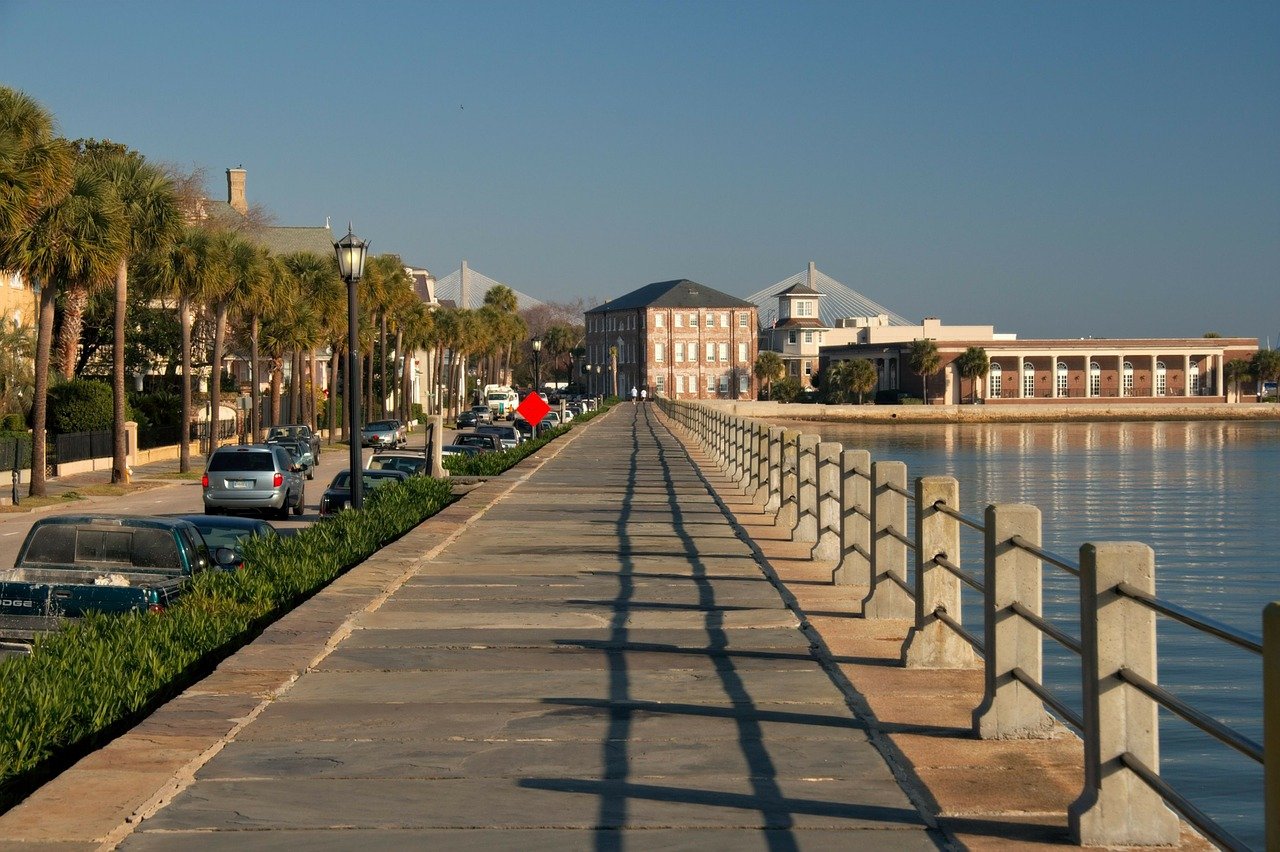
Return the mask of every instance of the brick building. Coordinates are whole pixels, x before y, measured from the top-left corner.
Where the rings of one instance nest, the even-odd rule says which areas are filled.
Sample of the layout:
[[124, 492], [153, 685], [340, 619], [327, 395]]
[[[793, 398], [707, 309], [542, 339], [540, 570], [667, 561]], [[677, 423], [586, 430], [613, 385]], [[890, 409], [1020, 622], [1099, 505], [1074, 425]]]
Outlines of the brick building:
[[652, 283], [585, 312], [589, 391], [606, 395], [613, 392], [610, 348], [617, 351], [617, 392], [624, 396], [633, 387], [647, 389], [650, 395], [676, 399], [755, 399], [756, 392], [753, 368], [757, 350], [756, 305], [686, 279]]

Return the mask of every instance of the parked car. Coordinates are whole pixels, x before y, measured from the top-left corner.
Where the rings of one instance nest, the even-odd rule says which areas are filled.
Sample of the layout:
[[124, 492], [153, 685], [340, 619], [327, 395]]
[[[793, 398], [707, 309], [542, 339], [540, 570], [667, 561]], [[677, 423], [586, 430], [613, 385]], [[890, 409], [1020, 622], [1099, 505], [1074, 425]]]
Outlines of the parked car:
[[474, 414], [476, 423], [491, 423], [494, 421], [493, 412], [488, 405], [476, 405], [471, 407], [470, 411]]
[[535, 430], [535, 434], [539, 436], [546, 432], [556, 428], [561, 424], [556, 420], [554, 420], [549, 417], [546, 417], [538, 423]]
[[[321, 517], [328, 517], [336, 514], [347, 507], [351, 498], [351, 473], [348, 468], [337, 473], [329, 487], [321, 497], [319, 510]], [[408, 478], [408, 474], [395, 470], [370, 470], [366, 469], [361, 471], [363, 493], [367, 494], [377, 489], [401, 482]]]
[[363, 426], [361, 430], [361, 447], [389, 447], [393, 448], [407, 443], [407, 437], [404, 427], [397, 420], [381, 420], [371, 422]]
[[309, 449], [316, 465], [319, 465], [322, 443], [320, 438], [309, 426], [298, 424], [272, 426], [268, 431], [267, 438], [268, 443], [275, 439], [291, 439], [303, 442]]
[[267, 512], [280, 519], [286, 519], [291, 508], [296, 516], [303, 513], [305, 502], [305, 482], [299, 465], [293, 463], [286, 449], [278, 445], [220, 446], [211, 456], [202, 479], [203, 501], [206, 514], [214, 515], [229, 511], [259, 510]]
[[411, 476], [418, 475], [426, 475], [427, 461], [424, 455], [420, 453], [413, 454], [400, 452], [375, 452], [366, 464], [366, 470], [396, 470], [401, 471]]
[[503, 449], [502, 443], [499, 437], [493, 434], [485, 434], [477, 432], [465, 432], [456, 434], [453, 440], [453, 445], [466, 446], [474, 446], [482, 452], [497, 452]]
[[441, 449], [442, 457], [459, 455], [466, 456], [472, 456], [480, 454], [483, 450], [479, 447], [451, 444], [447, 445], [443, 445]]
[[172, 518], [88, 515], [43, 517], [32, 525], [21, 547], [13, 569], [0, 571], [0, 647], [7, 651], [28, 652], [37, 634], [58, 628], [64, 619], [79, 617], [90, 611], [114, 613], [135, 610], [163, 611], [180, 596], [190, 576], [215, 566], [207, 544], [194, 526], [185, 520]]
[[269, 445], [276, 445], [284, 447], [290, 454], [293, 461], [300, 466], [306, 479], [314, 480], [315, 459], [308, 446], [305, 442], [295, 439], [282, 439], [278, 438], [267, 441]]
[[496, 425], [480, 425], [475, 428], [475, 432], [479, 434], [492, 434], [498, 437], [503, 448], [508, 449], [515, 448], [523, 439], [522, 433], [513, 425], [494, 424]]
[[254, 536], [275, 536], [277, 531], [269, 523], [257, 519], [225, 516], [185, 515], [178, 518], [194, 524], [212, 553], [217, 564], [225, 570], [243, 570], [246, 566], [242, 547], [245, 540]]
[[456, 419], [455, 424], [457, 428], [471, 428], [476, 426], [478, 422], [477, 414], [470, 409], [459, 413]]

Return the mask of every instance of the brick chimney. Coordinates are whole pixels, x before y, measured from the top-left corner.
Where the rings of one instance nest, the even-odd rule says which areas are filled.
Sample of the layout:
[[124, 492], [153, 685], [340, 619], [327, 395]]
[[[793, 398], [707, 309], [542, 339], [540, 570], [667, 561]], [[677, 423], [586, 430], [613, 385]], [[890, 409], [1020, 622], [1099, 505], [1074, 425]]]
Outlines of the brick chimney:
[[248, 214], [248, 207], [245, 190], [246, 171], [240, 167], [227, 169], [228, 193], [228, 205], [242, 215]]

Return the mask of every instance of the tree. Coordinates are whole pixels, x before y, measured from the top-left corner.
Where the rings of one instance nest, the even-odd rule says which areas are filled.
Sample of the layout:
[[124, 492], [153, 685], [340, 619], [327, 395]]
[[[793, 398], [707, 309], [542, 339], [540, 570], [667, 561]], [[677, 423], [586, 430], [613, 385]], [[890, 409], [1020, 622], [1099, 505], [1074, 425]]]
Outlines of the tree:
[[859, 404], [863, 404], [865, 395], [875, 389], [879, 381], [879, 376], [875, 367], [869, 360], [862, 358], [857, 358], [849, 361], [851, 375], [849, 381], [850, 390], [857, 394]]
[[1272, 349], [1259, 349], [1253, 356], [1251, 360], [1251, 371], [1258, 383], [1259, 401], [1265, 399], [1263, 385], [1268, 382], [1280, 382], [1280, 350]]
[[941, 368], [941, 359], [935, 342], [931, 339], [915, 339], [911, 345], [908, 358], [909, 367], [913, 373], [921, 377], [923, 389], [923, 401], [927, 405], [929, 401], [928, 390], [928, 378], [938, 373]]
[[779, 354], [773, 351], [766, 350], [758, 353], [756, 360], [753, 366], [753, 372], [758, 382], [766, 385], [766, 391], [770, 399], [774, 399], [773, 390], [773, 384], [785, 375], [785, 366]]
[[15, 240], [46, 210], [60, 201], [71, 188], [75, 162], [74, 150], [66, 141], [56, 136], [53, 117], [36, 101], [20, 91], [0, 85], [0, 268], [22, 272], [18, 261], [23, 253], [19, 251], [17, 257], [6, 257], [7, 251], [16, 251]]
[[956, 360], [957, 366], [961, 376], [972, 381], [971, 399], [975, 401], [978, 397], [979, 382], [990, 371], [990, 360], [984, 348], [980, 347], [968, 347]]
[[75, 158], [70, 189], [68, 193], [42, 209], [28, 224], [4, 235], [0, 266], [17, 271], [40, 288], [32, 415], [33, 433], [30, 496], [42, 496], [46, 493], [47, 423], [47, 396], [56, 296], [71, 283], [98, 280], [111, 274], [125, 250], [125, 214], [113, 186], [81, 158]]
[[89, 141], [81, 143], [83, 154], [114, 188], [124, 211], [124, 249], [117, 261], [115, 277], [115, 303], [113, 357], [113, 388], [114, 398], [112, 483], [128, 482], [130, 477], [126, 462], [125, 418], [126, 343], [125, 326], [127, 307], [129, 264], [164, 250], [181, 233], [181, 215], [173, 189], [162, 172], [146, 163], [142, 155], [115, 143]]
[[32, 361], [35, 353], [35, 337], [33, 330], [7, 317], [0, 317], [0, 416], [10, 413], [24, 415], [32, 397], [33, 379]]
[[1237, 402], [1239, 399], [1239, 384], [1241, 380], [1251, 375], [1251, 365], [1249, 361], [1237, 358], [1226, 362], [1223, 366], [1223, 376], [1226, 383], [1233, 388]]

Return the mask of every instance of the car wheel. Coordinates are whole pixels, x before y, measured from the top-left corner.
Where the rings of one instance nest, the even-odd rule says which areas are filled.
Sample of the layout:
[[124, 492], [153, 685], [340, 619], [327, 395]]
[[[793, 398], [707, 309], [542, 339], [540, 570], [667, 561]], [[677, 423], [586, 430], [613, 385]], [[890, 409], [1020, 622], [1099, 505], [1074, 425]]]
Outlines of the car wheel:
[[278, 520], [287, 520], [289, 516], [288, 494], [287, 493], [281, 506], [277, 509], [273, 510], [274, 517]]
[[307, 472], [306, 478], [309, 480], [314, 480], [314, 468], [313, 468]]
[[299, 497], [297, 502], [293, 509], [293, 514], [296, 516], [300, 516], [304, 513], [305, 494], [305, 490]]

